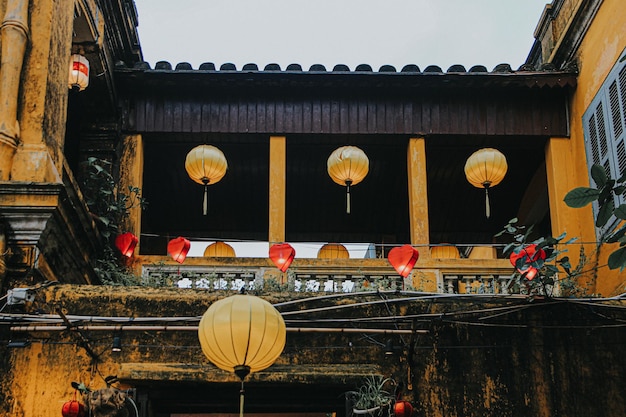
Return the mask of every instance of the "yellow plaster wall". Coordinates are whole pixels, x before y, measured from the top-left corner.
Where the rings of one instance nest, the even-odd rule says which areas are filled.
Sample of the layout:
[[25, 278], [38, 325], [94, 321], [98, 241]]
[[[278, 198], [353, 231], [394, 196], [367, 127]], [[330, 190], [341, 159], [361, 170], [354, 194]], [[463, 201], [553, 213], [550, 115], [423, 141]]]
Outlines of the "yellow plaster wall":
[[[626, 47], [626, 10], [623, 0], [604, 0], [579, 49], [577, 59], [579, 68], [578, 85], [571, 101], [571, 153], [573, 161], [577, 161], [575, 173], [575, 180], [576, 186], [589, 186], [589, 169], [586, 165], [586, 155], [582, 121], [582, 116], [597, 93], [608, 74], [617, 62]], [[610, 271], [605, 267], [599, 270], [598, 280], [595, 287], [595, 292], [607, 296], [624, 291], [624, 276], [615, 271]], [[579, 209], [583, 214], [581, 236], [582, 241], [592, 241], [596, 239], [592, 221], [591, 208]], [[599, 261], [599, 265], [606, 265], [607, 256], [611, 252], [610, 248], [603, 248]]]

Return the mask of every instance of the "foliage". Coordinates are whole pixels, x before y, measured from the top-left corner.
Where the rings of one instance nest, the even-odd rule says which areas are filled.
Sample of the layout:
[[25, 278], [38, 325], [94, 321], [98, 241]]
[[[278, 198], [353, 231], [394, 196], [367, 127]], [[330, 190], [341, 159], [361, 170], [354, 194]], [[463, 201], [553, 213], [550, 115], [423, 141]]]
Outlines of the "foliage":
[[133, 186], [128, 186], [128, 193], [119, 192], [111, 172], [111, 163], [91, 156], [83, 163], [84, 171], [82, 189], [85, 200], [93, 216], [97, 220], [100, 231], [105, 238], [109, 238], [113, 234], [121, 232], [119, 228], [123, 220], [127, 218], [131, 209], [137, 207], [145, 208], [147, 203], [141, 194], [140, 188]]
[[[531, 245], [535, 245], [536, 254], [543, 250], [544, 256], [522, 256], [517, 260], [515, 265], [516, 269], [512, 276], [513, 286], [518, 288], [509, 289], [518, 292], [514, 290], [524, 289], [530, 294], [542, 294], [551, 297], [555, 285], [559, 280], [558, 276], [561, 271], [565, 273], [565, 278], [561, 278], [561, 282], [566, 282], [569, 287], [575, 282], [574, 278], [579, 275], [582, 268], [582, 262], [575, 270], [571, 267], [569, 257], [561, 255], [568, 249], [559, 249], [559, 245], [567, 245], [575, 242], [576, 238], [561, 242], [566, 237], [565, 233], [557, 237], [541, 237], [533, 241], [529, 241], [533, 227], [526, 227], [518, 224], [518, 219], [514, 218], [507, 223], [502, 231], [494, 236], [498, 237], [504, 235], [511, 235], [513, 240], [504, 247], [503, 251], [505, 256], [509, 257], [513, 254], [519, 254]], [[529, 273], [535, 267], [537, 274], [533, 277]]]
[[93, 157], [89, 157], [83, 164], [82, 190], [85, 201], [93, 217], [96, 221], [101, 235], [109, 241], [96, 261], [94, 269], [104, 284], [121, 285], [137, 285], [141, 280], [134, 275], [130, 269], [123, 264], [112, 248], [111, 238], [121, 232], [121, 224], [129, 215], [131, 209], [137, 207], [145, 208], [147, 203], [141, 194], [140, 187], [128, 186], [128, 193], [119, 192], [114, 179], [110, 172], [112, 167], [110, 162]]
[[[346, 393], [346, 397], [351, 403], [354, 409], [361, 410], [366, 410], [376, 409], [390, 404], [394, 398], [393, 393], [386, 389], [395, 387], [395, 382], [392, 378], [387, 378], [377, 375], [369, 375], [355, 391], [349, 391]], [[372, 410], [373, 414], [376, 410]]]
[[591, 176], [597, 187], [578, 187], [567, 193], [564, 200], [569, 207], [581, 208], [597, 200], [598, 210], [596, 218], [596, 227], [605, 228], [600, 238], [600, 244], [607, 243], [619, 243], [619, 247], [609, 255], [608, 262], [609, 268], [623, 270], [626, 266], [626, 224], [622, 221], [626, 219], [626, 203], [615, 207], [615, 200], [617, 196], [626, 196], [626, 172], [617, 180], [609, 177], [604, 167], [595, 163], [591, 169]]

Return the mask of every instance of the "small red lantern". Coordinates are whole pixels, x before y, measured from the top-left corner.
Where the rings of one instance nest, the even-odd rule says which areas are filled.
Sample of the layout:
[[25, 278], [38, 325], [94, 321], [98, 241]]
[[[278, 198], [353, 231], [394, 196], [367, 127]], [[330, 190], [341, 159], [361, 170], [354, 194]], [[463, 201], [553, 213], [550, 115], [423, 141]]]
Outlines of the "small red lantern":
[[115, 240], [115, 245], [125, 257], [130, 257], [133, 255], [135, 247], [138, 243], [138, 239], [135, 235], [130, 232], [126, 232], [117, 236]]
[[405, 278], [409, 275], [413, 268], [419, 257], [419, 252], [409, 244], [407, 244], [400, 247], [396, 247], [390, 250], [388, 256], [388, 260], [401, 277]]
[[399, 400], [395, 402], [394, 407], [394, 415], [397, 417], [409, 417], [412, 415], [413, 411], [413, 406], [407, 401], [401, 400]]
[[168, 253], [173, 259], [179, 263], [183, 263], [190, 249], [191, 244], [190, 241], [185, 238], [181, 237], [177, 237], [177, 238], [170, 240], [167, 246]]
[[525, 274], [525, 276], [528, 280], [532, 280], [538, 272], [537, 268], [529, 264], [537, 261], [546, 259], [546, 252], [542, 249], [537, 250], [537, 244], [531, 244], [521, 248], [519, 252], [513, 252], [510, 256], [510, 261], [520, 274]]
[[295, 250], [292, 246], [287, 243], [282, 243], [280, 244], [275, 244], [270, 247], [269, 253], [269, 257], [281, 272], [285, 272], [288, 268], [292, 262], [295, 256]]
[[84, 405], [76, 400], [76, 392], [74, 392], [74, 396], [72, 400], [65, 402], [62, 407], [62, 417], [84, 417], [86, 413]]

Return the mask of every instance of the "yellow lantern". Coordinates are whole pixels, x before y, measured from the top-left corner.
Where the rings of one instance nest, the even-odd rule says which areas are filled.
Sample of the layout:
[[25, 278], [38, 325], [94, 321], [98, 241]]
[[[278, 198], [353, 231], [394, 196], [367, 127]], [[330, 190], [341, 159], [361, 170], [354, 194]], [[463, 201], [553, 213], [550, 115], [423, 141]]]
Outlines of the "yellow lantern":
[[347, 187], [347, 198], [346, 196], [347, 205], [346, 212], [350, 214], [350, 187], [359, 183], [365, 178], [368, 173], [369, 167], [369, 160], [366, 154], [360, 148], [353, 146], [344, 146], [335, 150], [329, 157], [327, 163], [327, 171], [332, 180], [336, 183]]
[[203, 352], [208, 359], [219, 368], [236, 374], [241, 379], [240, 404], [240, 416], [243, 416], [243, 380], [249, 373], [262, 370], [273, 364], [283, 351], [286, 340], [286, 326], [280, 313], [268, 302], [258, 297], [247, 295], [235, 295], [220, 300], [212, 304], [203, 315], [199, 324], [198, 333], [200, 344]]
[[320, 248], [317, 255], [317, 258], [336, 259], [345, 259], [349, 258], [349, 253], [347, 249], [343, 245], [336, 243], [327, 243]]
[[235, 257], [236, 255], [234, 249], [229, 245], [220, 241], [218, 241], [208, 246], [207, 246], [203, 254], [204, 257]]
[[437, 246], [432, 247], [431, 252], [431, 257], [439, 259], [456, 259], [460, 258], [460, 253], [456, 246], [447, 244], [443, 245]]
[[485, 189], [485, 197], [486, 217], [490, 218], [490, 207], [489, 202], [488, 189], [500, 183], [504, 178], [508, 168], [505, 156], [498, 150], [491, 148], [483, 148], [473, 153], [467, 160], [464, 169], [467, 180], [475, 187]]
[[208, 193], [207, 186], [219, 182], [225, 175], [227, 168], [227, 161], [222, 151], [216, 147], [211, 145], [199, 145], [191, 150], [186, 157], [185, 164], [185, 168], [190, 178], [197, 183], [204, 185], [203, 214], [207, 216], [208, 208]]

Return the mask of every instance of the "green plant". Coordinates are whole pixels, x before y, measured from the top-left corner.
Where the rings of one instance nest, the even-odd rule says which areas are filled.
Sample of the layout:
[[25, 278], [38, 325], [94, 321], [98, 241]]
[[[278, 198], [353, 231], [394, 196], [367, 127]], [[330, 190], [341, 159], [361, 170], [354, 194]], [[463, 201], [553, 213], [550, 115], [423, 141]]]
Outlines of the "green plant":
[[[353, 409], [353, 413], [358, 414], [368, 414], [372, 415], [381, 414], [380, 410], [391, 404], [394, 399], [391, 389], [395, 388], [395, 381], [391, 378], [387, 378], [377, 375], [369, 375], [356, 390], [346, 392], [346, 398], [351, 404]], [[392, 411], [388, 406], [387, 410], [390, 416]]]
[[600, 237], [599, 245], [606, 243], [619, 243], [619, 248], [615, 250], [609, 255], [608, 263], [609, 268], [623, 270], [626, 266], [626, 224], [622, 221], [626, 219], [626, 204], [615, 206], [615, 196], [626, 196], [626, 172], [617, 180], [609, 177], [604, 167], [595, 163], [591, 169], [591, 176], [597, 187], [577, 187], [566, 194], [564, 201], [571, 208], [581, 208], [597, 200], [598, 210], [595, 223], [598, 228], [606, 228]]
[[133, 186], [128, 186], [128, 193], [120, 192], [117, 187], [113, 177], [110, 173], [112, 166], [111, 162], [90, 156], [82, 165], [83, 170], [81, 190], [91, 214], [95, 220], [101, 235], [106, 239], [108, 243], [99, 255], [95, 262], [94, 269], [103, 283], [117, 285], [136, 285], [140, 283], [140, 278], [134, 275], [131, 270], [122, 263], [112, 248], [112, 236], [120, 233], [121, 224], [129, 215], [131, 209], [137, 207], [145, 208], [147, 203], [141, 194], [140, 188]]
[[89, 157], [83, 164], [83, 172], [82, 189], [85, 201], [93, 217], [98, 223], [100, 232], [107, 239], [113, 234], [120, 232], [120, 225], [128, 216], [131, 209], [137, 207], [145, 208], [147, 203], [141, 194], [140, 188], [133, 186], [128, 186], [128, 193], [119, 191], [111, 173], [112, 164], [108, 161], [93, 157]]
[[[518, 218], [513, 218], [505, 225], [503, 230], [496, 234], [495, 237], [506, 235], [512, 236], [512, 241], [505, 246], [503, 250], [504, 255], [508, 257], [514, 254], [519, 255], [515, 263], [515, 270], [512, 276], [512, 284], [508, 286], [510, 291], [515, 292], [524, 290], [530, 294], [539, 293], [548, 296], [552, 295], [555, 284], [560, 280], [566, 282], [568, 286], [573, 287], [576, 278], [580, 273], [583, 263], [579, 263], [577, 267], [573, 269], [568, 256], [561, 256], [568, 250], [559, 248], [573, 243], [578, 239], [574, 238], [561, 242], [566, 236], [565, 232], [557, 237], [542, 237], [530, 242], [533, 226], [528, 227], [518, 224]], [[532, 255], [527, 253], [532, 246]], [[563, 278], [559, 278], [559, 274], [565, 274]]]

